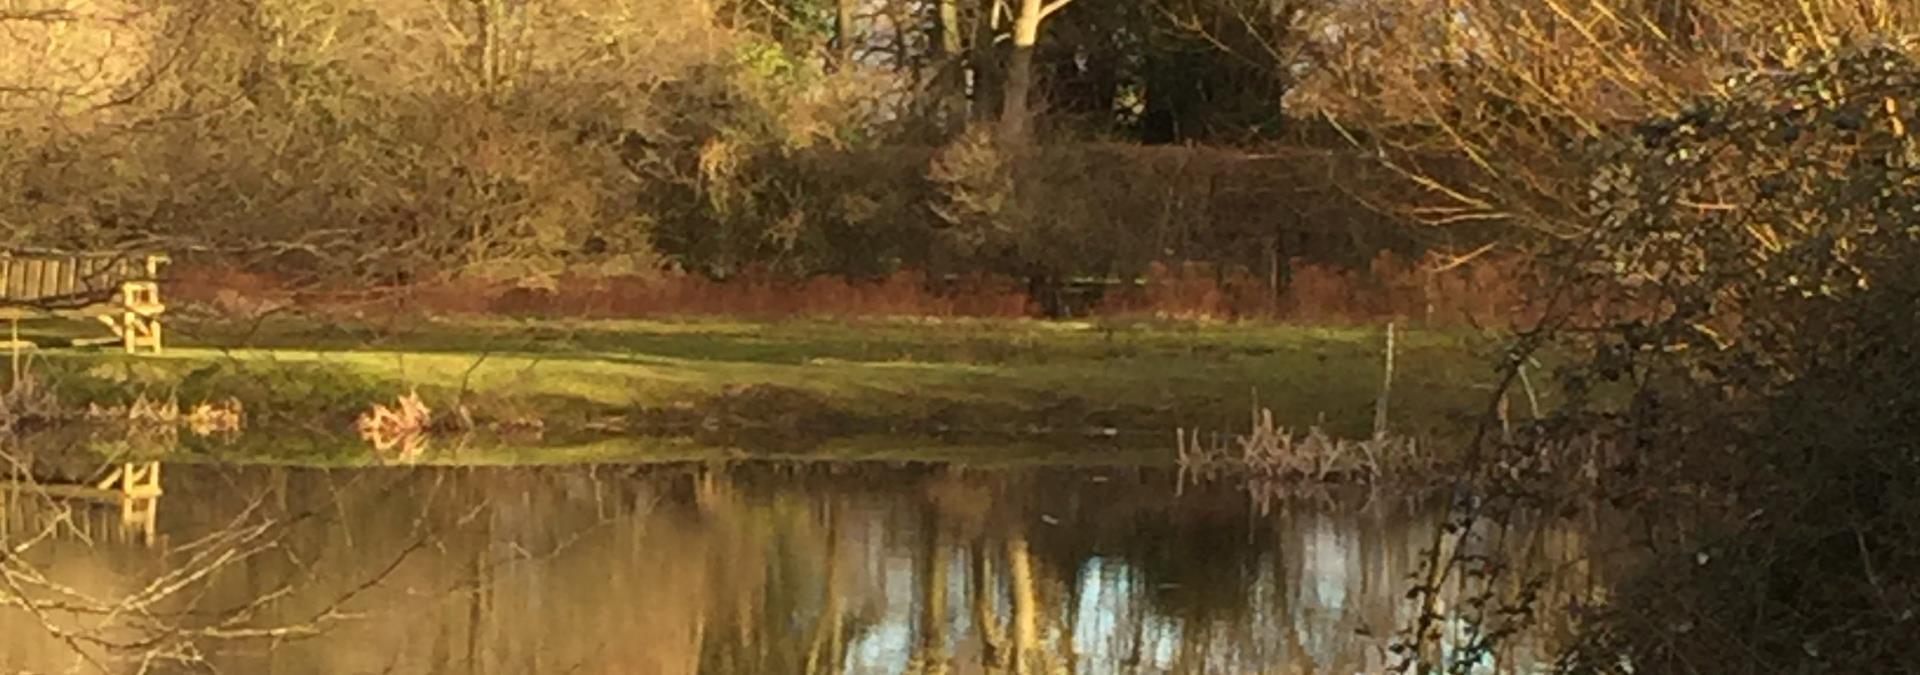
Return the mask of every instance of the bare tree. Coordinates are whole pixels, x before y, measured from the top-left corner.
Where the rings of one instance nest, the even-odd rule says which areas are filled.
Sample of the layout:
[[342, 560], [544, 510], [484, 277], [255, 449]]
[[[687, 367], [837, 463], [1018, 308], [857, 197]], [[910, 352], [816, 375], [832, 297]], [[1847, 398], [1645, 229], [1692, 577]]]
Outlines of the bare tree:
[[0, 9], [0, 126], [6, 126], [10, 114], [65, 116], [93, 109], [123, 105], [148, 88], [153, 75], [166, 68], [171, 57], [158, 30], [175, 17], [197, 10], [194, 4], [130, 1], [114, 3], [53, 2], [28, 4], [19, 9]]
[[1308, 34], [1316, 36], [1300, 87], [1291, 92], [1288, 107], [1299, 112], [1321, 114], [1375, 152], [1397, 173], [1420, 187], [1419, 198], [1402, 202], [1408, 214], [1435, 226], [1494, 221], [1553, 236], [1568, 236], [1585, 230], [1586, 175], [1573, 150], [1584, 139], [1599, 138], [1644, 119], [1681, 114], [1696, 95], [1727, 97], [1731, 74], [1782, 67], [1843, 43], [1885, 39], [1920, 28], [1920, 6], [1904, 3], [1811, 0], [1787, 4], [1758, 0], [1607, 0], [1585, 4], [1548, 0], [1395, 0], [1363, 6], [1334, 5], [1314, 16]]

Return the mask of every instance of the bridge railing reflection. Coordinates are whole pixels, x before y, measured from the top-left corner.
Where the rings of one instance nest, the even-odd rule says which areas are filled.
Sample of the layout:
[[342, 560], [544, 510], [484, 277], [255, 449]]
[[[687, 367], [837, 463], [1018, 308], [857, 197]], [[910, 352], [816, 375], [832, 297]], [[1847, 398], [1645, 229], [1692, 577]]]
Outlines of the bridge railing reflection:
[[159, 500], [164, 493], [162, 486], [162, 462], [158, 460], [116, 462], [106, 465], [86, 481], [62, 477], [37, 477], [16, 471], [7, 476], [0, 494], [0, 532], [10, 539], [43, 531], [55, 536], [74, 537], [89, 541], [112, 541], [150, 545], [155, 542]]

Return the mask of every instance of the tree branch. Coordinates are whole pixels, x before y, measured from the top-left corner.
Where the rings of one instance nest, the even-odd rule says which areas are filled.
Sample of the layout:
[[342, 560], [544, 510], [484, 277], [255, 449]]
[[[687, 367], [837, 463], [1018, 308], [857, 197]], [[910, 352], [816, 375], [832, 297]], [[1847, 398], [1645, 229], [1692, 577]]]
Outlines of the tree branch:
[[0, 10], [0, 22], [30, 22], [49, 23], [68, 22], [78, 20], [80, 15], [70, 10], [64, 9], [45, 9], [41, 10]]

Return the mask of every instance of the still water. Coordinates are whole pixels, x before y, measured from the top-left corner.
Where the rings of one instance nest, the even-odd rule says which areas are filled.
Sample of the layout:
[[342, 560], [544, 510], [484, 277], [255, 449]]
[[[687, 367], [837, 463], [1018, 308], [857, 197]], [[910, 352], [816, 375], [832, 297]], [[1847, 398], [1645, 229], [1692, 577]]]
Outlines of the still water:
[[[9, 570], [41, 575], [23, 594], [43, 600], [34, 611], [0, 606], [0, 671], [158, 672], [305, 673], [1377, 673], [1393, 661], [1386, 647], [1417, 610], [1406, 598], [1439, 517], [1430, 506], [1381, 498], [1290, 502], [1264, 513], [1235, 485], [1179, 485], [1173, 471], [1137, 468], [971, 468], [948, 465], [748, 462], [531, 468], [381, 468], [342, 470], [166, 464], [162, 496], [117, 502], [18, 490], [5, 493], [5, 542], [25, 551]], [[1594, 523], [1552, 519], [1510, 530], [1500, 544], [1549, 570], [1538, 631], [1500, 651], [1499, 670], [1528, 670], [1570, 617], [1561, 608], [1602, 589], [1605, 569], [1589, 563]]]

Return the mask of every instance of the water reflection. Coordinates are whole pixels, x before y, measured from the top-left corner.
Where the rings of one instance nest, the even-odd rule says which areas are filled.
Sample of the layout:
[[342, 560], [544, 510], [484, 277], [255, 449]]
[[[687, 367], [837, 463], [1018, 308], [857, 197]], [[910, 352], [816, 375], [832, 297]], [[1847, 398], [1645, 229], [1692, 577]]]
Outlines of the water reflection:
[[[221, 671], [259, 673], [409, 672], [828, 673], [1050, 673], [1377, 672], [1387, 663], [1386, 642], [1412, 611], [1402, 600], [1436, 518], [1421, 509], [1392, 506], [1282, 509], [1263, 518], [1231, 487], [1189, 487], [1176, 499], [1172, 473], [1145, 469], [970, 469], [915, 465], [741, 464], [543, 468], [405, 468], [340, 471], [169, 465], [166, 518], [146, 522], [156, 547], [115, 540], [66, 541], [28, 551], [34, 563], [81, 592], [103, 595], [140, 586], [188, 562], [173, 547], [251, 523], [273, 529], [272, 546], [206, 575], [204, 587], [168, 598], [179, 617], [230, 617], [242, 607], [250, 624], [301, 629], [200, 640], [200, 658]], [[18, 611], [0, 608], [0, 668], [56, 671], [74, 663], [73, 650]], [[1556, 522], [1515, 529], [1508, 546], [1550, 562], [1577, 560], [1591, 547], [1585, 525]], [[1561, 564], [1547, 595], [1552, 606], [1600, 585], [1592, 567]], [[1503, 656], [1505, 666], [1535, 659], [1522, 643]], [[93, 658], [138, 670], [102, 648]]]
[[0, 484], [0, 543], [47, 533], [51, 536], [68, 535], [89, 541], [97, 540], [145, 544], [154, 541], [161, 488], [161, 462], [146, 460], [108, 463], [76, 480], [71, 475], [35, 476], [22, 465], [6, 473]]

